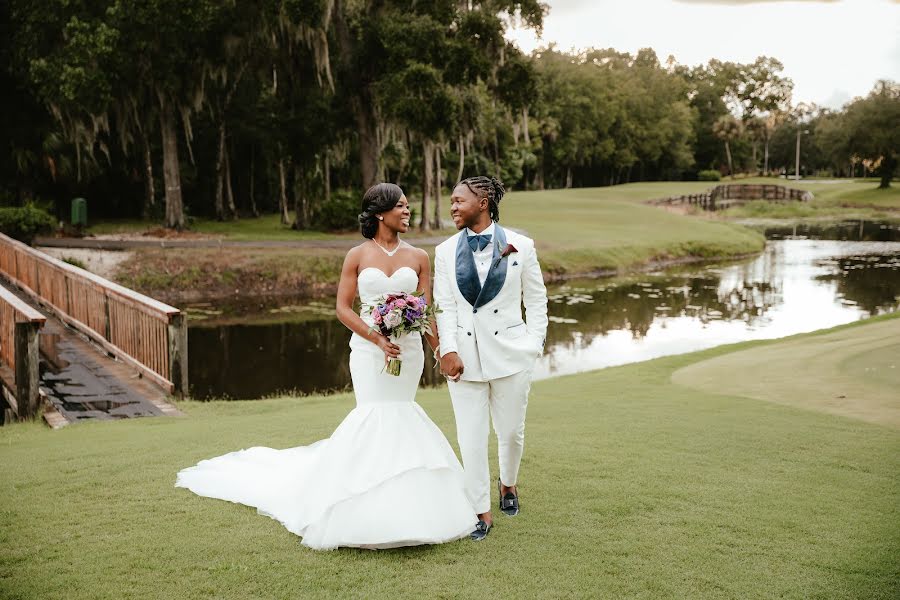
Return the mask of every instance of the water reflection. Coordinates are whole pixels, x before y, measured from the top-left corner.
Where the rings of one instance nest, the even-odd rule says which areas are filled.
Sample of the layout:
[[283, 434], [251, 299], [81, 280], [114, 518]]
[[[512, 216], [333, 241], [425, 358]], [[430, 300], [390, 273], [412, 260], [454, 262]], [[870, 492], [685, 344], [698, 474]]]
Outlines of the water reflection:
[[744, 340], [781, 337], [837, 325], [900, 308], [900, 242], [773, 241], [759, 258], [736, 265], [709, 268], [677, 277], [658, 275], [631, 284], [588, 287], [562, 287], [551, 298], [550, 313], [556, 319], [549, 333], [549, 349], [536, 368], [536, 376], [540, 378], [645, 360], [655, 357], [692, 351]]
[[888, 223], [861, 220], [826, 224], [804, 223], [767, 227], [764, 232], [767, 239], [797, 239], [801, 238], [849, 241], [900, 241], [900, 226]]
[[[630, 280], [593, 280], [550, 289], [550, 323], [546, 353], [535, 369], [538, 378], [627, 363], [750, 339], [771, 338], [828, 327], [900, 308], [900, 242], [772, 241], [758, 258], [736, 264], [659, 273]], [[295, 322], [246, 324], [249, 316], [215, 315], [205, 321], [194, 322], [189, 330], [190, 378], [193, 397], [256, 398], [293, 391], [303, 393], [346, 388], [349, 384], [349, 331], [316, 304], [312, 313]], [[427, 357], [425, 383], [440, 382]], [[258, 314], [273, 315], [273, 308], [255, 309]]]

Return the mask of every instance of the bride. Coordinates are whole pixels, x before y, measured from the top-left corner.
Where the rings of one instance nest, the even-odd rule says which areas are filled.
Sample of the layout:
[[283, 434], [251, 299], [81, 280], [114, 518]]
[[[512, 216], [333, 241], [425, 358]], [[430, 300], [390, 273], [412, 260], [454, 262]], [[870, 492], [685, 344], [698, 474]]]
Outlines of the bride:
[[[426, 252], [401, 241], [398, 234], [409, 231], [409, 203], [399, 186], [381, 182], [365, 193], [359, 218], [362, 235], [369, 239], [348, 252], [342, 269], [337, 298], [337, 316], [352, 332], [349, 360], [356, 405], [330, 437], [313, 444], [280, 450], [257, 446], [207, 460], [178, 472], [176, 486], [188, 488], [196, 494], [257, 507], [258, 512], [279, 521], [290, 531], [302, 537], [302, 544], [315, 549], [333, 549], [341, 546], [376, 549], [447, 542], [469, 536], [476, 524], [475, 512], [465, 495], [462, 469], [447, 440], [414, 399], [425, 359], [420, 335], [414, 332], [393, 340], [375, 330], [365, 305], [375, 303], [384, 293], [422, 291], [431, 303], [429, 258]], [[384, 369], [387, 359], [402, 357], [401, 375], [390, 375]], [[351, 306], [358, 290], [364, 308], [358, 316]], [[425, 335], [433, 351], [438, 339]]]

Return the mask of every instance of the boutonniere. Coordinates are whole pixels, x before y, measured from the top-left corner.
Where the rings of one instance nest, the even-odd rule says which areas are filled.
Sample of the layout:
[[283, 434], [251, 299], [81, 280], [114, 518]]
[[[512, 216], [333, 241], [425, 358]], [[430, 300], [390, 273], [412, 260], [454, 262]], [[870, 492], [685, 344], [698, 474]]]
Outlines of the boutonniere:
[[497, 267], [503, 259], [508, 257], [511, 254], [517, 252], [517, 249], [511, 244], [507, 244], [507, 245], [493, 263], [492, 268]]
[[507, 245], [500, 255], [501, 258], [504, 258], [508, 256], [513, 253], [517, 253], [517, 249], [511, 244], [507, 244]]

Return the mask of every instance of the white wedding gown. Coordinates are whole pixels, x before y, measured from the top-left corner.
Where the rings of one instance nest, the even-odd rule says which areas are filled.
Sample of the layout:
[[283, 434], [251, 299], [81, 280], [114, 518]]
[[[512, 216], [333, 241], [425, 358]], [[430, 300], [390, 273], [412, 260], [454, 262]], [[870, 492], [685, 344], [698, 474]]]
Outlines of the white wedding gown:
[[[206, 460], [178, 473], [176, 484], [200, 495], [257, 507], [259, 513], [278, 520], [290, 531], [302, 537], [302, 544], [315, 549], [333, 549], [339, 547], [386, 548], [447, 542], [468, 536], [476, 524], [475, 513], [465, 494], [462, 467], [441, 431], [414, 400], [425, 359], [420, 336], [412, 333], [395, 340], [402, 350], [402, 367], [400, 377], [384, 373], [384, 355], [379, 348], [354, 333], [351, 339], [350, 369], [357, 404], [329, 438], [310, 445], [280, 450], [258, 446]], [[391, 276], [371, 267], [359, 273], [358, 288], [363, 303], [371, 303], [384, 293], [415, 290], [419, 281], [415, 270], [403, 266]], [[371, 324], [368, 314], [362, 318]]]

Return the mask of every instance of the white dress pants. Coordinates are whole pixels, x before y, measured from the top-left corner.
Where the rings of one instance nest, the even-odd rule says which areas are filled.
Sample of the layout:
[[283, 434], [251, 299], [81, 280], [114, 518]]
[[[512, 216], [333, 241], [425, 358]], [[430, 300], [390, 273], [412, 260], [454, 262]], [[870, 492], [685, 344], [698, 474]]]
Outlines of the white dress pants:
[[456, 419], [457, 436], [465, 472], [466, 492], [477, 514], [488, 512], [491, 506], [490, 495], [491, 484], [489, 471], [488, 450], [489, 418], [492, 422], [498, 443], [499, 472], [501, 481], [506, 486], [516, 486], [521, 459], [523, 454], [525, 419], [531, 380], [531, 368], [509, 376], [484, 382], [462, 381], [449, 381], [448, 385]]

